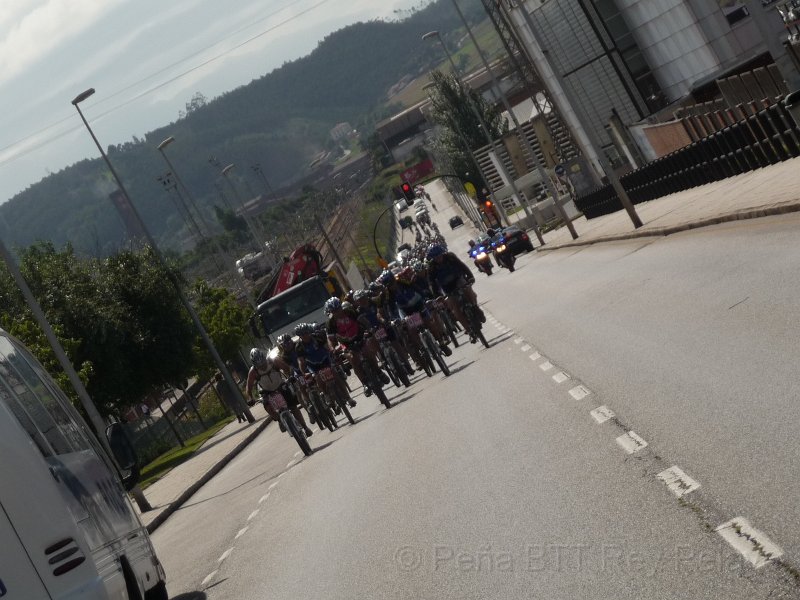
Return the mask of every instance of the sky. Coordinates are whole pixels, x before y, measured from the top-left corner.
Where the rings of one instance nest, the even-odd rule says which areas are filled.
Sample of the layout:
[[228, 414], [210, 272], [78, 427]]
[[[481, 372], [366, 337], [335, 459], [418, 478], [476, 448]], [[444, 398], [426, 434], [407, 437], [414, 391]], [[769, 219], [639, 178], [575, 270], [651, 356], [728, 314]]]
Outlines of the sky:
[[284, 63], [310, 53], [324, 36], [346, 25], [376, 18], [398, 18], [398, 12], [418, 4], [417, 0], [127, 0], [1, 0], [0, 5], [0, 204], [46, 176], [81, 160], [100, 156], [70, 100], [91, 87], [97, 92], [79, 105], [103, 147], [143, 137], [146, 132], [173, 122], [197, 91], [209, 100], [264, 75]]

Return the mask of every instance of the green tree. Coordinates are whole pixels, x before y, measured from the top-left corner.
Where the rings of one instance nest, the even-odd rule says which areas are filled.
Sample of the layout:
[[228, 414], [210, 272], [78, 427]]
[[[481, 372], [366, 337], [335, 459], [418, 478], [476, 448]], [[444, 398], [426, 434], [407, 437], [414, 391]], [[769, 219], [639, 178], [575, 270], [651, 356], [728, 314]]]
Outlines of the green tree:
[[474, 151], [486, 145], [486, 135], [482, 132], [483, 127], [475, 111], [481, 116], [488, 130], [489, 135], [494, 139], [501, 137], [507, 130], [507, 124], [504, 120], [500, 111], [485, 100], [479, 93], [461, 84], [457, 77], [437, 71], [432, 72], [431, 113], [433, 120], [444, 129], [440, 137], [440, 147], [448, 154], [455, 173], [460, 176], [468, 172], [478, 181], [479, 175], [468, 151]]
[[[224, 288], [213, 287], [203, 280], [196, 280], [192, 290], [196, 309], [221, 358], [225, 361], [240, 362], [238, 351], [248, 331], [248, 319], [251, 311], [239, 304], [234, 295]], [[197, 338], [195, 345], [196, 364], [200, 375], [211, 374], [217, 367], [204, 345]]]

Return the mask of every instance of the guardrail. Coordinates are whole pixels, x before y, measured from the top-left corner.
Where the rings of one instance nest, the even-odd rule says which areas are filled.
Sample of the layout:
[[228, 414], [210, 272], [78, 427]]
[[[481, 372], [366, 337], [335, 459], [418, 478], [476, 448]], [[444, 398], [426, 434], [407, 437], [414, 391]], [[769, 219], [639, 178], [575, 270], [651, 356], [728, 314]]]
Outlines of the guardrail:
[[[636, 204], [770, 165], [800, 156], [800, 128], [782, 102], [759, 109], [754, 103], [736, 108], [746, 117], [683, 148], [659, 158], [620, 178], [633, 203]], [[576, 199], [576, 205], [588, 219], [615, 212], [623, 208], [611, 185], [606, 185]]]

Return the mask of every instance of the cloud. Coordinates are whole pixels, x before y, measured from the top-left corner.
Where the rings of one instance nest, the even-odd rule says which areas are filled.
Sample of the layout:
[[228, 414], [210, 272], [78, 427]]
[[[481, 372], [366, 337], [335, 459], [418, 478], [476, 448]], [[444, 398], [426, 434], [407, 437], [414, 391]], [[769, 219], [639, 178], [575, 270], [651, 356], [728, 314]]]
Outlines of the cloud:
[[[11, 10], [5, 9], [0, 18], [0, 24], [4, 29], [0, 43], [0, 84], [6, 83], [70, 39], [90, 28], [93, 24], [115, 8], [123, 0], [49, 0], [41, 5], [30, 1]], [[8, 26], [11, 22], [16, 23], [9, 30]]]

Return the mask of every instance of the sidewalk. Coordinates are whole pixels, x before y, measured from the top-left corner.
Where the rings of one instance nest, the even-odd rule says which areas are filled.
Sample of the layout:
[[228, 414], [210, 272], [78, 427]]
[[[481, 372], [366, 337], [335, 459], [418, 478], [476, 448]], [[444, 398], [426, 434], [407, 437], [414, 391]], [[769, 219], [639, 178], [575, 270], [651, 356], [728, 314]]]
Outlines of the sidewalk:
[[638, 229], [634, 228], [627, 211], [623, 210], [590, 220], [581, 217], [573, 222], [579, 237], [574, 241], [565, 226], [544, 235], [546, 245], [536, 250], [541, 251], [610, 241], [652, 236], [661, 236], [724, 222], [781, 214], [800, 211], [800, 157], [720, 181], [687, 190], [636, 205], [635, 209], [644, 225]]
[[186, 461], [170, 470], [160, 479], [145, 489], [144, 493], [154, 510], [140, 514], [134, 502], [134, 507], [150, 533], [154, 531], [198, 490], [213, 477], [264, 430], [270, 422], [264, 410], [257, 405], [252, 408], [256, 419], [254, 424], [231, 422], [210, 438]]

